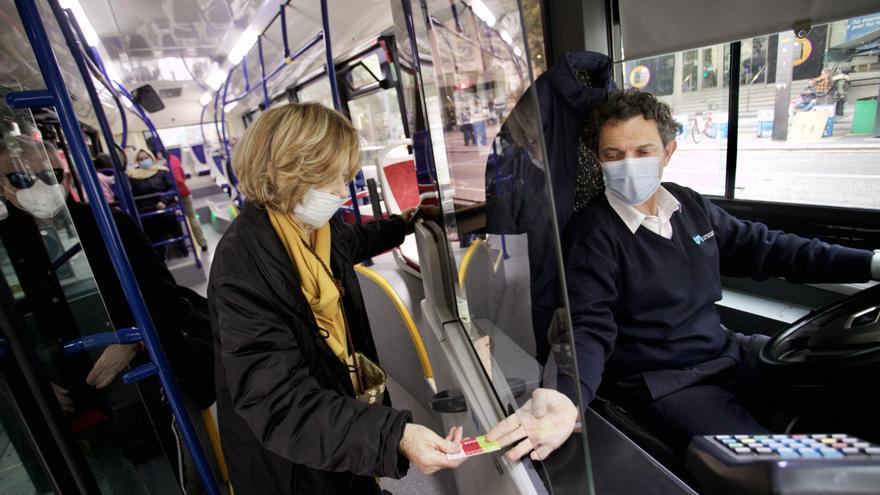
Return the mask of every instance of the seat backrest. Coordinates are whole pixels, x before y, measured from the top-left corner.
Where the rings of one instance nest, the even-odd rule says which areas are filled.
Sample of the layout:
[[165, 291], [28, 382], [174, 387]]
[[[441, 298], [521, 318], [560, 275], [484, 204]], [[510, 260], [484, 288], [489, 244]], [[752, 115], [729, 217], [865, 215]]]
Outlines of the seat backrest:
[[473, 319], [486, 319], [497, 324], [498, 313], [504, 294], [505, 280], [503, 255], [499, 249], [491, 247], [484, 240], [476, 240], [469, 246], [462, 259], [459, 271], [459, 282], [468, 301], [468, 309]]
[[[382, 369], [395, 380], [415, 399], [426, 409], [434, 393], [433, 372], [420, 332], [406, 303], [387, 279], [377, 272], [361, 265], [357, 265], [356, 269], [361, 287], [375, 344]], [[406, 290], [402, 286], [400, 292]], [[403, 295], [408, 298], [408, 294]]]
[[395, 214], [407, 209], [416, 207], [419, 203], [419, 189], [414, 157], [409, 153], [406, 142], [389, 146], [384, 149], [380, 159], [380, 163], [378, 173], [383, 193], [383, 198], [388, 209]]

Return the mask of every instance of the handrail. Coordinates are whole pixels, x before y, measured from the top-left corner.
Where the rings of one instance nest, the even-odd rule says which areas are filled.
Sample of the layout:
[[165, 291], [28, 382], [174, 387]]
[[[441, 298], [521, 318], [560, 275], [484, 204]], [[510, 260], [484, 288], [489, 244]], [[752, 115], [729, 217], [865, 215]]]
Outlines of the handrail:
[[371, 280], [378, 285], [389, 298], [401, 317], [416, 350], [421, 365], [424, 378], [430, 382], [433, 382], [433, 371], [431, 363], [419, 330], [410, 312], [388, 281], [375, 271], [365, 266], [359, 264], [355, 266], [355, 270]]
[[[67, 42], [69, 50], [80, 52], [82, 60], [88, 68], [87, 72], [82, 74], [83, 79], [87, 86], [92, 88], [89, 93], [104, 138], [107, 144], [110, 158], [117, 177], [125, 177], [125, 164], [121, 162], [119, 156], [114, 148], [115, 140], [100, 101], [96, 102], [97, 96], [93, 83], [92, 76], [106, 88], [112, 96], [121, 116], [123, 137], [122, 148], [124, 148], [127, 138], [128, 124], [124, 109], [115, 90], [113, 90], [111, 80], [97, 52], [87, 44], [85, 37], [70, 9], [65, 9], [64, 12], [68, 25], [73, 28], [79, 42], [79, 46], [74, 42]], [[127, 181], [118, 181], [117, 189], [120, 193], [118, 198], [123, 210], [135, 219], [138, 226], [142, 229], [142, 225], [136, 214], [137, 209], [132, 197], [132, 191]], [[94, 99], [90, 93], [95, 92]]]
[[[151, 317], [142, 296], [109, 207], [102, 194], [96, 171], [79, 127], [78, 119], [35, 0], [15, 0], [15, 4], [45, 83], [54, 100], [54, 106], [71, 152], [70, 158], [79, 174], [86, 192], [91, 200], [89, 204], [132, 313], [137, 327], [142, 331], [146, 349], [154, 364], [173, 414], [180, 428], [183, 439], [192, 457], [205, 489], [211, 495], [219, 495], [219, 490], [204, 453], [200, 445]], [[69, 45], [73, 40], [70, 25], [64, 22], [64, 13], [57, 0], [49, 0], [50, 6]], [[81, 74], [86, 75], [87, 71], [81, 53], [73, 50], [72, 54]]]

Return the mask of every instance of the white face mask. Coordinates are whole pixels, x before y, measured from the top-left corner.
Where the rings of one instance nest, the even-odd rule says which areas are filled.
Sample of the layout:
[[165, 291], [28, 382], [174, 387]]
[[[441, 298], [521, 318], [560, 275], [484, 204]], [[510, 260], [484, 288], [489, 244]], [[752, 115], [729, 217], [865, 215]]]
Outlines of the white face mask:
[[322, 227], [327, 223], [343, 204], [346, 200], [335, 195], [311, 189], [305, 196], [300, 204], [294, 208], [294, 215], [299, 219], [306, 224], [316, 228]]
[[65, 203], [65, 199], [64, 192], [61, 186], [57, 184], [47, 185], [41, 180], [36, 180], [30, 188], [24, 189], [18, 189], [16, 192], [16, 199], [21, 208], [37, 218], [44, 219], [52, 219], [61, 209]]
[[657, 156], [636, 158], [627, 158], [620, 160], [601, 163], [605, 186], [607, 190], [626, 203], [633, 206], [639, 205], [645, 202], [656, 192], [660, 185], [660, 165], [661, 157]]

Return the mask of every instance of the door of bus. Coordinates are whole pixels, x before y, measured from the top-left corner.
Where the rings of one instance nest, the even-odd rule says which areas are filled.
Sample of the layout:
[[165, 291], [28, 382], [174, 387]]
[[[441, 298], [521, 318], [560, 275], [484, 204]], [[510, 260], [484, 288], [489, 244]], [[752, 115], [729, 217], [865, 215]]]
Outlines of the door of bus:
[[[78, 214], [91, 215], [86, 205], [65, 202], [69, 180], [62, 154], [44, 146], [30, 110], [12, 109], [4, 98], [9, 92], [40, 88], [41, 79], [30, 49], [24, 49], [0, 81], [0, 182], [4, 193], [0, 210], [0, 374], [0, 482], [1, 493], [26, 493], [29, 486], [37, 493], [180, 493], [178, 479], [178, 448], [170, 416], [156, 377], [129, 385], [121, 377], [132, 369], [126, 366], [109, 385], [97, 388], [86, 381], [98, 361], [110, 362], [123, 345], [110, 318], [72, 218]], [[17, 18], [4, 17], [3, 32], [20, 33], [20, 40], [27, 40]], [[100, 346], [93, 338], [101, 333], [111, 338]], [[22, 87], [12, 81], [36, 81], [33, 87]], [[4, 5], [3, 11], [14, 12], [12, 5]]]

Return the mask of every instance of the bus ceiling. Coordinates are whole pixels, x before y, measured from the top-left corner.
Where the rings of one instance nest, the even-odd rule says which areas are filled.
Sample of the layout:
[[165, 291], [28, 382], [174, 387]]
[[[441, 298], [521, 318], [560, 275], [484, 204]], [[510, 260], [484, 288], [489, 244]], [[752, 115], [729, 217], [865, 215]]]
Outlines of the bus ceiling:
[[808, 30], [810, 26], [877, 12], [880, 8], [876, 0], [819, 1], [787, 0], [743, 0], [731, 1], [667, 0], [660, 2], [649, 0], [617, 0], [624, 60], [631, 60], [703, 46], [734, 41], [768, 33], [788, 31], [803, 27]]

